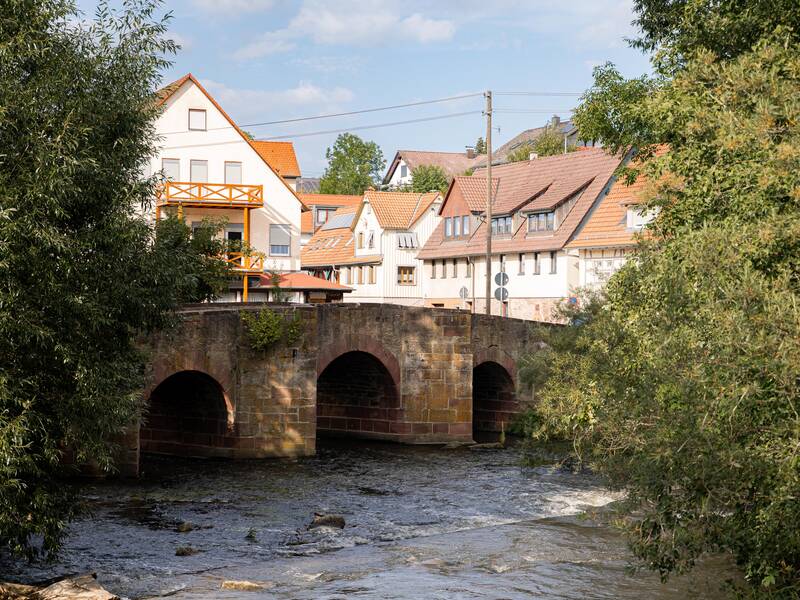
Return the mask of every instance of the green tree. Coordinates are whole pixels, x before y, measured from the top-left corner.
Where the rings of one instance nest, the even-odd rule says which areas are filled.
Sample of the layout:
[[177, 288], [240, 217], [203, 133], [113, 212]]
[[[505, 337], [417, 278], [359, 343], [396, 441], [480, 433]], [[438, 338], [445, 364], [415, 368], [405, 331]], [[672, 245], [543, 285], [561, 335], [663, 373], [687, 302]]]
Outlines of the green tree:
[[[565, 153], [565, 135], [553, 127], [547, 126], [536, 138], [524, 143], [509, 153], [506, 159], [510, 162], [515, 162], [526, 161], [530, 159], [530, 154], [535, 153], [540, 157], [551, 156]], [[567, 143], [566, 148], [566, 152], [572, 152], [577, 149], [575, 145]]]
[[483, 137], [479, 137], [476, 142], [474, 147], [476, 154], [481, 155], [487, 153], [486, 143]]
[[141, 179], [156, 148], [154, 122], [158, 109], [152, 95], [175, 44], [165, 39], [166, 22], [153, 17], [159, 5], [147, 0], [130, 0], [120, 13], [101, 3], [95, 21], [85, 24], [69, 0], [11, 0], [4, 5], [0, 28], [0, 457], [0, 545], [25, 556], [52, 555], [58, 548], [67, 523], [77, 510], [68, 484], [59, 479], [66, 450], [81, 464], [86, 462], [111, 471], [114, 448], [110, 439], [137, 419], [142, 407], [143, 358], [134, 341], [143, 332], [171, 324], [176, 303], [209, 295], [181, 270], [187, 262], [173, 252], [189, 247], [172, 236], [154, 238], [154, 227], [141, 215], [153, 204], [155, 179]]
[[326, 157], [328, 165], [320, 181], [320, 193], [329, 194], [347, 194], [356, 195], [361, 194], [371, 186], [376, 186], [380, 180], [386, 164], [380, 147], [374, 142], [368, 142], [353, 134], [345, 133], [338, 136], [332, 148], [326, 149]]
[[446, 191], [449, 185], [449, 179], [444, 171], [441, 167], [434, 165], [420, 165], [413, 170], [413, 176], [411, 188], [413, 192], [423, 193], [431, 191], [439, 191], [443, 193]]
[[[553, 352], [552, 372], [539, 395], [542, 433], [571, 438], [580, 456], [628, 494], [628, 526], [634, 551], [646, 565], [664, 575], [689, 570], [704, 552], [729, 552], [744, 569], [752, 597], [797, 598], [800, 593], [800, 532], [786, 524], [800, 522], [800, 418], [796, 408], [800, 402], [800, 175], [800, 57], [794, 31], [751, 23], [763, 3], [749, 3], [739, 22], [731, 8], [742, 2], [668, 2], [676, 10], [719, 8], [735, 41], [720, 34], [717, 18], [706, 24], [665, 21], [661, 33], [646, 32], [658, 47], [655, 75], [625, 81], [610, 64], [595, 70], [595, 84], [575, 114], [583, 138], [596, 138], [612, 149], [638, 148], [638, 159], [620, 173], [630, 180], [644, 172], [650, 181], [642, 200], [658, 213], [633, 259], [608, 282], [606, 303], [573, 322], [574, 343]], [[643, 7], [666, 4], [637, 2], [640, 17], [654, 23], [669, 16]], [[799, 22], [800, 7], [794, 2], [777, 19]]]

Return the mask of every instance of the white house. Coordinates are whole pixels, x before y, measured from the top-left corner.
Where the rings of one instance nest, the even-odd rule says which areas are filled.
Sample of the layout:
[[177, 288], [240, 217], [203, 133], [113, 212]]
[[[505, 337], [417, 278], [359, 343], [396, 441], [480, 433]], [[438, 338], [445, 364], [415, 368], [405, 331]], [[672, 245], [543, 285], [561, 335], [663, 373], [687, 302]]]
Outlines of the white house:
[[[290, 185], [265, 159], [254, 143], [233, 121], [195, 78], [188, 74], [158, 92], [158, 100], [163, 110], [156, 123], [157, 132], [161, 139], [159, 151], [151, 160], [150, 173], [162, 172], [166, 180], [155, 209], [156, 219], [166, 211], [176, 211], [194, 226], [206, 217], [226, 219], [225, 235], [228, 239], [246, 242], [264, 256], [257, 258], [235, 257], [231, 259], [243, 274], [257, 275], [267, 270], [286, 273], [300, 270], [300, 222], [304, 205]], [[233, 289], [227, 300], [247, 296], [240, 281], [239, 290]]]
[[461, 175], [478, 164], [479, 158], [471, 148], [461, 153], [453, 152], [446, 152], [403, 150], [399, 150], [390, 164], [383, 180], [384, 189], [394, 190], [412, 185], [413, 177], [413, 171], [420, 166], [427, 165], [440, 167], [449, 178]]
[[[492, 188], [492, 314], [526, 319], [553, 320], [553, 308], [580, 285], [579, 251], [565, 246], [593, 205], [607, 193], [620, 158], [599, 149], [587, 149], [566, 154], [503, 165], [492, 169]], [[468, 177], [457, 177], [451, 184], [440, 210], [441, 221], [417, 257], [424, 261], [424, 286], [425, 304], [481, 312], [485, 311], [486, 251], [486, 229], [485, 218], [487, 183], [485, 175], [478, 174]], [[501, 271], [504, 284], [499, 286], [494, 279]]]
[[344, 298], [345, 302], [382, 302], [409, 305], [424, 305], [422, 274], [422, 264], [417, 255], [439, 221], [438, 211], [441, 203], [441, 196], [437, 191], [428, 194], [370, 191], [365, 192], [361, 203], [356, 206], [345, 206], [337, 210], [315, 234], [303, 249], [303, 268], [317, 276], [336, 281], [354, 290]]

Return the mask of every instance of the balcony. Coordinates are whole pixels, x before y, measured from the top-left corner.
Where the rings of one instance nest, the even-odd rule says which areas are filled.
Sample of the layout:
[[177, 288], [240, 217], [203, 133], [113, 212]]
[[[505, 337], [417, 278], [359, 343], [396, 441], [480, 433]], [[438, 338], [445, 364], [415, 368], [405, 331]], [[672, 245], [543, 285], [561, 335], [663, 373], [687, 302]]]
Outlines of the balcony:
[[256, 208], [264, 206], [262, 185], [226, 184], [166, 181], [158, 190], [157, 206], [169, 206], [221, 208]]
[[241, 252], [228, 252], [224, 257], [225, 262], [232, 267], [234, 271], [247, 274], [264, 273], [264, 254], [256, 252], [248, 254]]

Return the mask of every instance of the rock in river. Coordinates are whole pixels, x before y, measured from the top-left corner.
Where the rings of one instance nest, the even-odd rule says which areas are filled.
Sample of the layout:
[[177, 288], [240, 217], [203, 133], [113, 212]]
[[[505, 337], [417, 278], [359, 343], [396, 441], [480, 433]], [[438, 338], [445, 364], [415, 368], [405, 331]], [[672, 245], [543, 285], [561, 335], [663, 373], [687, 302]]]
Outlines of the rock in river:
[[342, 529], [345, 527], [345, 520], [343, 516], [330, 514], [319, 513], [315, 513], [313, 521], [308, 527], [309, 530], [319, 527], [330, 527]]

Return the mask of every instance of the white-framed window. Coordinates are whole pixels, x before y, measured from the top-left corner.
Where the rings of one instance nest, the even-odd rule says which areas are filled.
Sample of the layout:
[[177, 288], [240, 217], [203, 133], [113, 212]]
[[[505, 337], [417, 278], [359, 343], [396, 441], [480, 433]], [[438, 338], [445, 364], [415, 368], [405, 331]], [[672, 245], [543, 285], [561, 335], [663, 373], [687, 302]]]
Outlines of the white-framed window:
[[226, 184], [242, 184], [242, 162], [226, 161], [225, 164], [225, 171], [224, 175]]
[[656, 209], [649, 210], [645, 210], [639, 207], [633, 206], [627, 208], [626, 217], [626, 225], [628, 229], [640, 230], [654, 219], [657, 213]]
[[271, 224], [269, 231], [269, 244], [271, 256], [290, 256], [291, 250], [291, 230], [289, 224]]
[[162, 176], [165, 181], [180, 181], [180, 159], [162, 158]]
[[470, 231], [470, 222], [469, 215], [466, 215], [462, 216], [462, 235], [465, 236], [469, 235]]
[[357, 283], [359, 284], [363, 284], [364, 282], [364, 269], [367, 267], [357, 266], [354, 268], [356, 269]]
[[541, 265], [540, 258], [540, 253], [535, 251], [534, 255], [533, 270], [533, 275], [539, 275], [541, 271], [540, 270]]
[[512, 226], [513, 220], [511, 216], [504, 216], [502, 217], [497, 217], [492, 219], [492, 235], [503, 235], [512, 233]]
[[451, 277], [456, 278], [457, 278], [458, 274], [458, 263], [457, 259], [454, 258], [452, 261], [452, 270]]
[[208, 160], [193, 160], [190, 161], [190, 181], [193, 182], [204, 183], [208, 181]]
[[557, 272], [557, 252], [555, 251], [551, 251], [550, 254], [550, 274], [556, 274]]
[[368, 267], [368, 283], [371, 284], [375, 284], [376, 282], [376, 268], [373, 264]]
[[466, 260], [466, 277], [469, 277], [468, 278], [472, 276], [472, 264], [471, 260], [468, 258]]
[[432, 259], [431, 264], [431, 279], [436, 279], [437, 277], [437, 261]]
[[407, 165], [403, 164], [400, 168], [400, 177], [402, 178], [406, 178], [408, 174], [408, 169]]
[[319, 225], [325, 224], [336, 209], [326, 208], [316, 208], [316, 223]]
[[374, 238], [375, 236], [373, 231], [370, 231], [368, 235], [368, 240], [367, 245], [369, 249], [373, 249], [374, 247]]
[[449, 216], [444, 219], [444, 232], [445, 238], [453, 237], [452, 236], [452, 220]]
[[207, 130], [207, 113], [205, 109], [189, 109], [188, 114], [188, 130], [201, 130], [203, 131]]
[[519, 253], [518, 257], [519, 267], [518, 274], [520, 275], [524, 275], [525, 273], [525, 254], [523, 253]]

